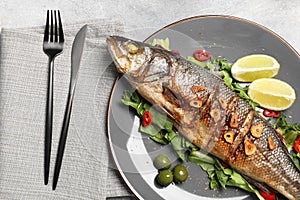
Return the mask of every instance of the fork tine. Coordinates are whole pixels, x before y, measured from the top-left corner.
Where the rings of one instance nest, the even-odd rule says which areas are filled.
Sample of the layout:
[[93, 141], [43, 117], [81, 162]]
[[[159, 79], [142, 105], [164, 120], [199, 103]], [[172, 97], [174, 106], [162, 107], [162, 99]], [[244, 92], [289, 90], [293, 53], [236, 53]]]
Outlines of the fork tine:
[[62, 43], [64, 42], [64, 36], [62, 24], [61, 19], [60, 12], [58, 9], [58, 13], [59, 27], [59, 42]]
[[54, 14], [55, 24], [55, 42], [58, 42], [58, 37], [57, 24], [57, 19], [56, 10], [54, 10]]
[[50, 36], [50, 41], [53, 42], [53, 12], [51, 9], [51, 23]]
[[49, 37], [49, 10], [47, 10], [47, 15], [45, 28], [44, 35], [44, 40], [45, 42], [48, 41]]

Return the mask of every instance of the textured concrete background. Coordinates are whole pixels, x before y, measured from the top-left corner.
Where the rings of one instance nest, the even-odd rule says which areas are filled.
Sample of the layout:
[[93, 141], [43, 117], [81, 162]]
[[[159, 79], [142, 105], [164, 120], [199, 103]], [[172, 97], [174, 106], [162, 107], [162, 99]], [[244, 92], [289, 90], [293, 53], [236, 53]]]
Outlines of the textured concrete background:
[[38, 25], [43, 25], [45, 22], [45, 13], [47, 9], [60, 9], [61, 11], [64, 23], [76, 22], [80, 21], [106, 17], [111, 18], [116, 16], [124, 19], [127, 31], [131, 32], [134, 37], [138, 39], [142, 39], [150, 34], [154, 31], [163, 27], [171, 23], [181, 19], [198, 15], [229, 15], [243, 18], [260, 24], [274, 31], [286, 40], [299, 52], [300, 50], [300, 0], [253, 0], [249, 1], [237, 0], [167, 0], [163, 1], [155, 0], [150, 1], [146, 0], [87, 0], [28, 0], [24, 1], [16, 0], [0, 0], [0, 27], [24, 27]]

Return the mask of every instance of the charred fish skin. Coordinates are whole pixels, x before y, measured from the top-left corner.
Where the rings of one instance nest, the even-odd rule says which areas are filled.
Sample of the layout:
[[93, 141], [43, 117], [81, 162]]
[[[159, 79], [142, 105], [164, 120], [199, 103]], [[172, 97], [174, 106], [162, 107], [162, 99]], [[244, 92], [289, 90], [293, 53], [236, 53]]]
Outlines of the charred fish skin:
[[171, 118], [175, 120], [179, 132], [194, 144], [228, 163], [233, 169], [262, 184], [266, 184], [271, 188], [281, 193], [289, 199], [300, 199], [300, 173], [295, 166], [286, 148], [276, 130], [265, 120], [261, 117], [250, 107], [246, 101], [237, 96], [235, 92], [225, 85], [221, 79], [208, 71], [185, 59], [166, 50], [118, 36], [112, 36], [107, 39], [108, 48], [116, 66], [118, 71], [124, 75], [134, 88], [147, 100], [152, 104], [156, 104], [163, 108]]

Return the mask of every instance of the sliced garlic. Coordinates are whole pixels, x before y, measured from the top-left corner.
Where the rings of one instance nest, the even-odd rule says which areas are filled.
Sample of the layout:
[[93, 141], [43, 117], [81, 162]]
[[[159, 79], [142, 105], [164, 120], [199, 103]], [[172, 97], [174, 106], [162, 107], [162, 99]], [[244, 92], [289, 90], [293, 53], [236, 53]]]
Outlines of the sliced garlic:
[[202, 101], [200, 100], [194, 100], [190, 101], [190, 106], [197, 108], [200, 108], [202, 105]]
[[274, 138], [271, 136], [270, 135], [267, 139], [268, 141], [268, 145], [270, 150], [272, 150], [276, 149], [277, 146], [275, 142], [274, 143]]
[[225, 133], [223, 137], [224, 137], [225, 141], [231, 144], [232, 144], [234, 140], [234, 135], [236, 134], [232, 131], [229, 131]]
[[244, 146], [245, 154], [248, 156], [253, 155], [255, 152], [257, 148], [256, 145], [249, 139], [247, 137], [244, 141]]
[[210, 112], [210, 116], [213, 118], [214, 122], [218, 122], [221, 118], [221, 113], [220, 109], [214, 108], [216, 109], [212, 109]]
[[250, 130], [252, 136], [256, 138], [260, 138], [262, 134], [264, 127], [265, 126], [261, 123], [260, 123], [256, 125], [253, 125]]

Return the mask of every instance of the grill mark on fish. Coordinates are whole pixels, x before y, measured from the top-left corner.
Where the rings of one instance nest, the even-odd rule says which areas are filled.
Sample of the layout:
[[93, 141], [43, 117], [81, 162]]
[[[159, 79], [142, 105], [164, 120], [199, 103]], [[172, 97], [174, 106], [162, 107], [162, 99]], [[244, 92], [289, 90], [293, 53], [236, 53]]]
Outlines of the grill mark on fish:
[[[206, 137], [202, 143], [202, 148], [209, 152], [211, 151], [220, 137], [221, 134], [225, 125], [225, 118], [223, 117], [225, 113], [225, 110], [222, 110], [218, 99], [219, 88], [219, 84], [215, 84], [207, 99], [205, 104], [204, 105], [200, 110], [200, 120], [208, 127], [208, 132]], [[215, 112], [219, 116], [213, 116]]]
[[212, 91], [210, 92], [207, 100], [204, 105], [200, 108], [200, 115], [199, 120], [202, 121], [204, 126], [210, 127], [209, 130], [208, 135], [205, 140], [206, 141], [203, 141], [204, 146], [206, 146], [207, 147], [213, 132], [215, 128], [213, 125], [211, 115], [210, 117], [210, 113], [212, 106], [213, 102], [216, 97], [216, 93], [218, 90], [218, 84], [215, 84], [213, 87]]

